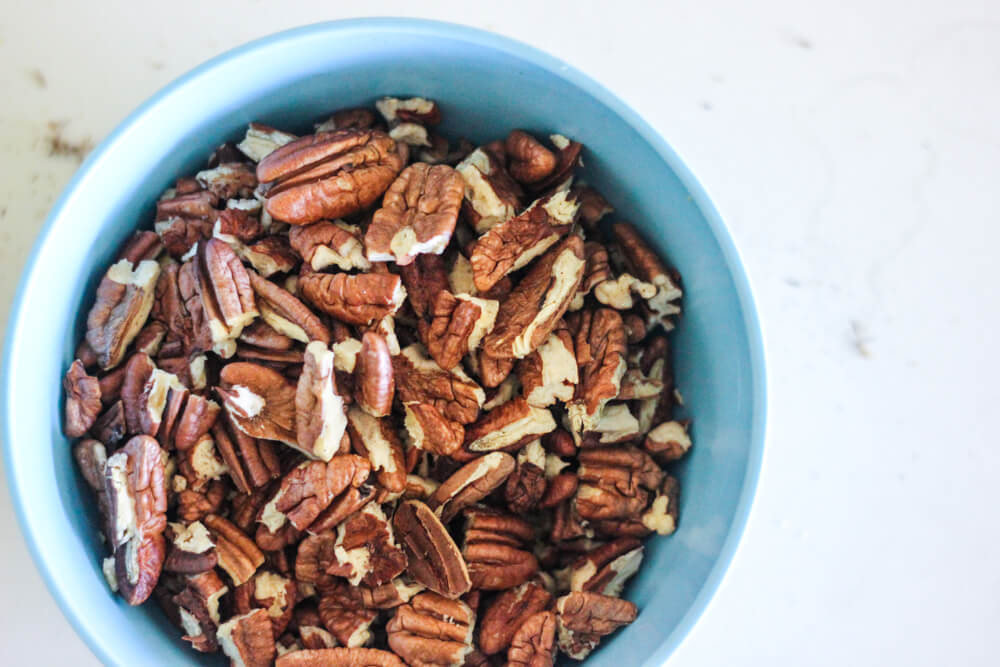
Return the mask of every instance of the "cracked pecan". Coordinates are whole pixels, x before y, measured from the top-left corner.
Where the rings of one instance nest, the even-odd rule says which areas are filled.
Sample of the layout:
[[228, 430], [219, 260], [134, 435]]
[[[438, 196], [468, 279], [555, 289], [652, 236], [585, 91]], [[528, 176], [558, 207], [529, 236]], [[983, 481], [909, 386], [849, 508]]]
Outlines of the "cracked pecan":
[[276, 331], [297, 341], [304, 343], [319, 341], [327, 345], [332, 341], [327, 327], [302, 302], [290, 293], [269, 280], [251, 271], [249, 273], [250, 283], [256, 295], [258, 308], [262, 319]]
[[478, 298], [464, 294], [452, 295], [448, 290], [440, 290], [432, 300], [426, 319], [418, 319], [418, 330], [422, 341], [434, 359], [441, 368], [448, 369], [455, 368], [466, 354], [473, 354], [478, 348], [483, 337], [493, 329], [499, 307], [499, 301]]
[[556, 614], [550, 611], [541, 611], [527, 618], [514, 635], [507, 656], [507, 667], [553, 667], [556, 652], [554, 645], [557, 625]]
[[378, 616], [378, 611], [364, 607], [363, 599], [359, 589], [339, 580], [337, 583], [324, 589], [318, 604], [318, 613], [323, 625], [341, 645], [350, 648], [362, 647], [371, 642], [372, 634], [369, 628]]
[[556, 165], [549, 175], [541, 180], [531, 184], [531, 188], [537, 191], [543, 191], [553, 186], [563, 183], [571, 176], [573, 171], [582, 163], [581, 156], [583, 145], [560, 134], [549, 135], [549, 139], [558, 151]]
[[292, 247], [309, 265], [315, 272], [334, 267], [347, 271], [355, 269], [367, 270], [371, 269], [371, 263], [365, 255], [361, 228], [339, 220], [333, 221], [321, 220], [308, 225], [292, 227], [289, 231], [289, 239]]
[[478, 148], [465, 157], [455, 168], [465, 182], [464, 191], [463, 214], [478, 233], [484, 233], [493, 226], [514, 216], [520, 208], [521, 189], [506, 171], [502, 163], [491, 153], [482, 148]]
[[196, 651], [209, 653], [217, 651], [219, 646], [216, 636], [217, 629], [221, 621], [219, 607], [220, 600], [229, 590], [214, 571], [210, 570], [187, 578], [186, 585], [181, 591], [173, 596], [172, 600], [177, 605], [180, 621], [185, 633], [182, 638], [190, 643]]
[[408, 301], [417, 317], [423, 319], [428, 312], [435, 297], [440, 291], [449, 289], [449, 279], [444, 258], [438, 255], [421, 254], [416, 257], [414, 261], [400, 268], [400, 274], [407, 291]]
[[522, 183], [529, 184], [537, 182], [549, 176], [556, 167], [557, 159], [555, 155], [533, 136], [522, 130], [512, 130], [504, 142], [505, 152], [508, 158], [508, 170], [515, 179]]
[[632, 274], [642, 281], [655, 287], [655, 292], [652, 297], [644, 297], [651, 314], [651, 321], [658, 321], [668, 323], [670, 317], [680, 313], [678, 302], [683, 295], [675, 273], [668, 270], [657, 254], [652, 250], [634, 227], [628, 222], [617, 222], [612, 227], [612, 234], [622, 250], [626, 265]]
[[516, 514], [522, 515], [535, 509], [545, 493], [547, 483], [545, 475], [545, 462], [546, 456], [539, 439], [531, 442], [518, 452], [516, 469], [507, 479], [504, 490], [504, 499], [509, 510]]
[[576, 358], [580, 369], [580, 379], [574, 400], [567, 405], [568, 418], [574, 437], [579, 439], [582, 433], [596, 430], [601, 413], [608, 401], [618, 397], [621, 385], [621, 380], [627, 368], [624, 325], [618, 312], [609, 308], [602, 308], [595, 311], [582, 311], [575, 339]]
[[508, 454], [501, 452], [492, 452], [466, 464], [444, 481], [430, 497], [427, 503], [446, 524], [465, 508], [480, 501], [501, 485], [515, 468], [515, 460]]
[[590, 592], [573, 592], [558, 599], [556, 603], [558, 643], [559, 650], [575, 660], [584, 660], [603, 638], [617, 629], [634, 621], [638, 613], [636, 606], [631, 602]]
[[617, 446], [583, 450], [579, 454], [580, 466], [577, 473], [580, 481], [576, 496], [576, 507], [582, 518], [592, 520], [618, 519], [631, 517], [640, 513], [649, 505], [651, 491], [655, 490], [663, 480], [664, 474], [648, 454], [637, 448]]
[[251, 539], [236, 526], [228, 520], [218, 515], [211, 514], [204, 517], [203, 522], [208, 529], [214, 543], [219, 566], [230, 578], [234, 585], [239, 586], [247, 582], [265, 561], [265, 556]]
[[247, 362], [233, 362], [224, 366], [220, 374], [220, 383], [216, 388], [216, 392], [233, 423], [242, 432], [250, 437], [276, 440], [298, 448], [295, 429], [296, 405], [296, 387], [279, 373], [265, 366]]
[[395, 385], [393, 365], [389, 347], [385, 336], [375, 332], [369, 331], [364, 333], [355, 366], [355, 397], [360, 408], [373, 417], [384, 417], [390, 413], [395, 393]]
[[442, 254], [454, 230], [464, 192], [464, 180], [454, 169], [446, 165], [428, 165], [424, 163], [416, 163], [404, 169], [386, 192], [381, 207], [375, 213], [363, 239], [369, 261], [394, 261], [400, 265], [410, 264], [418, 254]]
[[687, 422], [670, 421], [662, 423], [648, 432], [643, 443], [643, 448], [661, 462], [672, 462], [680, 459], [688, 452], [692, 444], [691, 439], [687, 432]]
[[574, 186], [574, 198], [580, 202], [579, 220], [588, 231], [594, 231], [601, 220], [608, 215], [614, 212], [614, 207], [596, 190], [589, 186]]
[[208, 531], [200, 521], [194, 521], [186, 526], [182, 524], [169, 524], [172, 537], [163, 567], [164, 570], [186, 574], [197, 574], [211, 570], [217, 565], [218, 561], [214, 543]]
[[232, 418], [228, 416], [217, 421], [211, 432], [217, 449], [227, 467], [227, 472], [240, 492], [248, 493], [266, 484], [280, 473], [280, 464], [273, 445], [270, 441], [254, 438], [245, 433], [236, 426]]
[[389, 522], [378, 503], [370, 503], [337, 526], [337, 537], [334, 547], [334, 563], [326, 569], [328, 574], [344, 577], [354, 586], [363, 582], [366, 586], [375, 587], [390, 581], [403, 572], [407, 565], [407, 555], [396, 543], [394, 533]]
[[518, 629], [531, 616], [546, 609], [552, 601], [552, 596], [538, 581], [531, 580], [500, 593], [486, 609], [479, 622], [479, 648], [487, 655], [493, 655], [508, 648]]
[[285, 631], [292, 619], [293, 611], [297, 598], [297, 589], [294, 581], [274, 572], [261, 569], [249, 580], [234, 590], [233, 605], [237, 614], [246, 614], [256, 609], [264, 609], [272, 624], [273, 636], [278, 637]]
[[296, 431], [295, 448], [312, 458], [328, 461], [338, 452], [347, 425], [344, 401], [337, 389], [334, 365], [334, 354], [323, 342], [313, 341], [306, 346], [303, 367], [294, 397], [294, 420]]
[[401, 493], [406, 487], [406, 467], [403, 448], [395, 429], [389, 420], [374, 417], [353, 405], [348, 412], [347, 418], [352, 447], [358, 454], [367, 458], [375, 472], [376, 478], [380, 486], [390, 493]]
[[379, 131], [346, 129], [303, 137], [279, 147], [260, 161], [257, 167], [258, 181], [272, 184], [266, 203], [266, 211], [276, 219], [293, 224], [307, 224], [323, 219], [339, 218], [366, 208], [382, 195], [402, 168], [404, 161], [393, 139]]
[[95, 421], [102, 408], [100, 381], [95, 377], [88, 375], [82, 362], [78, 358], [71, 365], [67, 372], [63, 381], [63, 387], [66, 395], [64, 413], [64, 433], [71, 438], [77, 438], [85, 435]]
[[197, 173], [195, 179], [203, 188], [220, 200], [225, 201], [229, 199], [248, 198], [253, 196], [253, 192], [257, 185], [257, 180], [253, 168], [243, 162], [228, 162]]
[[284, 654], [277, 659], [274, 667], [327, 667], [331, 665], [342, 665], [346, 667], [406, 667], [405, 663], [392, 653], [387, 651], [369, 648], [350, 648], [338, 647], [312, 650], [301, 650]]
[[473, 631], [476, 620], [474, 611], [464, 602], [447, 598], [432, 592], [425, 592], [417, 595], [408, 603], [397, 608], [395, 614], [386, 626], [389, 647], [411, 665], [427, 665], [455, 666], [462, 665], [466, 657], [473, 650]]
[[591, 551], [579, 559], [571, 566], [569, 578], [570, 590], [591, 592], [613, 597], [619, 597], [625, 584], [638, 570], [641, 564], [644, 550], [639, 540], [632, 537], [622, 537]]
[[270, 617], [264, 609], [256, 609], [244, 615], [234, 617], [219, 626], [217, 633], [217, 639], [225, 655], [229, 657], [232, 664], [244, 667], [267, 667], [273, 663], [277, 654]]
[[331, 274], [310, 273], [300, 277], [298, 285], [304, 297], [318, 309], [346, 323], [361, 325], [368, 325], [396, 312], [406, 298], [406, 290], [399, 276], [389, 273], [366, 273], [351, 275], [343, 273]]
[[538, 348], [517, 363], [516, 371], [522, 387], [522, 393], [529, 405], [542, 408], [554, 405], [557, 401], [568, 402], [573, 398], [579, 378], [579, 374], [573, 339], [569, 331], [562, 327], [557, 327]]
[[467, 424], [475, 421], [485, 400], [485, 392], [458, 365], [447, 371], [426, 355], [426, 349], [417, 343], [407, 347], [392, 359], [398, 396], [404, 405], [420, 405], [433, 407], [445, 418], [461, 424]]
[[485, 413], [481, 418], [466, 429], [465, 442], [465, 449], [473, 453], [485, 452], [503, 449], [508, 451], [513, 450], [554, 430], [557, 426], [549, 409], [532, 407], [521, 395]]
[[88, 315], [86, 326], [86, 339], [93, 350], [102, 369], [109, 370], [120, 363], [128, 346], [144, 326], [152, 308], [156, 285], [161, 266], [153, 260], [143, 260], [134, 266], [129, 260], [123, 259], [111, 266], [98, 285], [95, 302]]

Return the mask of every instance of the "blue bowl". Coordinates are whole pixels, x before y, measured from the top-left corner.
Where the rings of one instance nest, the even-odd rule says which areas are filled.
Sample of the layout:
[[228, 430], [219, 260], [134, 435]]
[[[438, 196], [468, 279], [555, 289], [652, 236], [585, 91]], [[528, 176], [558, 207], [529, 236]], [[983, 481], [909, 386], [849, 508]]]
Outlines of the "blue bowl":
[[752, 501], [763, 451], [765, 400], [763, 348], [751, 292], [732, 241], [704, 191], [665, 142], [644, 121], [600, 85], [560, 61], [520, 43], [474, 29], [421, 20], [377, 19], [326, 23], [292, 30], [248, 44], [202, 65], [158, 93], [121, 124], [84, 163], [52, 211], [28, 261], [12, 310], [7, 333], [0, 407], [8, 481], [24, 535], [44, 579], [69, 620], [99, 658], [109, 664], [191, 664], [200, 661], [154, 605], [134, 609], [109, 593], [100, 571], [101, 546], [91, 493], [75, 470], [69, 443], [61, 432], [61, 377], [70, 363], [96, 284], [119, 245], [136, 226], [150, 226], [156, 198], [177, 176], [194, 172], [217, 144], [240, 137], [249, 120], [308, 133], [312, 121], [337, 108], [368, 103], [384, 94], [428, 96], [441, 102], [445, 134], [486, 142], [517, 126], [543, 134], [559, 132], [585, 143], [585, 180], [596, 184], [623, 217], [634, 222], [684, 278], [684, 315], [673, 337], [676, 380], [693, 419], [694, 448], [677, 470], [682, 486], [681, 523], [674, 536], [650, 540], [644, 566], [626, 592], [641, 610], [638, 619], [593, 653], [594, 665], [662, 664], [701, 615], [733, 556]]

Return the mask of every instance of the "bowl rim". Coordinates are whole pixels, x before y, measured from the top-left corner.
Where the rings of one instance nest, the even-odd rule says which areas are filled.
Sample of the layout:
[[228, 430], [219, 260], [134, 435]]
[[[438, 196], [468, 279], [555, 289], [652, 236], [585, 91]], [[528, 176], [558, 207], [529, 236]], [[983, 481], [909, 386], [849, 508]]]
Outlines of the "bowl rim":
[[763, 337], [752, 288], [737, 249], [721, 217], [707, 193], [676, 152], [648, 122], [604, 86], [567, 63], [525, 43], [478, 28], [433, 20], [399, 17], [383, 17], [327, 21], [292, 28], [258, 38], [217, 55], [169, 82], [131, 112], [89, 155], [69, 181], [47, 215], [28, 256], [12, 301], [5, 330], [0, 383], [0, 412], [2, 460], [13, 508], [33, 561], [63, 615], [95, 656], [108, 665], [113, 659], [73, 612], [56, 581], [47, 556], [40, 548], [25, 511], [23, 493], [13, 470], [10, 418], [13, 375], [10, 371], [14, 342], [20, 327], [24, 293], [30, 277], [35, 273], [40, 250], [46, 244], [64, 208], [87, 175], [157, 104], [222, 64], [258, 50], [319, 33], [337, 34], [352, 31], [408, 32], [412, 34], [471, 42], [483, 47], [515, 55], [591, 95], [629, 124], [675, 173], [703, 215], [719, 247], [734, 282], [749, 348], [752, 397], [750, 444], [743, 484], [730, 527], [718, 556], [693, 603], [655, 651], [645, 660], [645, 665], [661, 665], [677, 649], [705, 611], [722, 582], [736, 554], [751, 511], [763, 463], [767, 398]]

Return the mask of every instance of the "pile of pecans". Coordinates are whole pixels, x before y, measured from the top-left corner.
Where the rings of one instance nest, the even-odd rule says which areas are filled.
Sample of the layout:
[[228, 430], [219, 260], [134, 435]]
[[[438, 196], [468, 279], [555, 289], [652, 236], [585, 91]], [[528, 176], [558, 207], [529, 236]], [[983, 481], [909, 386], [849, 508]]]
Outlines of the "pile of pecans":
[[242, 142], [222, 144], [195, 178], [182, 178], [157, 201], [154, 231], [135, 232], [100, 281], [76, 358], [65, 375], [65, 428], [83, 477], [95, 493], [109, 555], [102, 563], [109, 586], [133, 606], [154, 597], [197, 652], [225, 651], [235, 665], [551, 665], [558, 653], [583, 660], [607, 634], [637, 618], [637, 607], [619, 596], [643, 557], [642, 537], [675, 531], [679, 485], [665, 468], [691, 448], [686, 422], [671, 419], [680, 395], [674, 390], [667, 335], [679, 310], [680, 283], [629, 223], [603, 221], [613, 209], [595, 189], [573, 181], [583, 146], [558, 134], [544, 142], [521, 130], [477, 148], [435, 133], [442, 114], [433, 100], [386, 98], [369, 108], [341, 110], [303, 137], [251, 123]]

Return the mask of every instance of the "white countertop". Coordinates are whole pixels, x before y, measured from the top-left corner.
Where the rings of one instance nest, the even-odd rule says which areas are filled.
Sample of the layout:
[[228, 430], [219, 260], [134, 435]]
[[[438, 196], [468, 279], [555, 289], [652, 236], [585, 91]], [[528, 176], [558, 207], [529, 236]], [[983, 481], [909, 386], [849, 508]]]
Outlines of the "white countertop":
[[[1000, 357], [992, 343], [1000, 321], [995, 274], [987, 266], [1000, 238], [1000, 4], [982, 1], [843, 0], [824, 4], [789, 0], [585, 3], [536, 2], [441, 2], [424, 15], [494, 30], [548, 50], [605, 83], [660, 130], [711, 193], [737, 241], [756, 291], [768, 352], [770, 403], [767, 451], [757, 501], [737, 559], [706, 614], [670, 662], [677, 665], [884, 665], [997, 664], [988, 638], [1000, 624], [1000, 543], [995, 512], [1000, 443], [987, 418], [997, 410]], [[72, 143], [99, 140], [148, 95], [201, 61], [249, 39], [302, 23], [367, 14], [412, 15], [423, 3], [386, 2], [344, 7], [332, 1], [171, 3], [93, 2], [59, 4], [6, 0], [0, 25], [0, 180], [0, 320], [4, 322], [20, 268], [47, 209], [78, 164], [72, 156], [50, 156], [49, 121], [66, 121], [62, 134]], [[6, 491], [0, 492], [0, 592], [0, 639], [6, 664], [95, 664], [47, 594], [21, 540]]]

